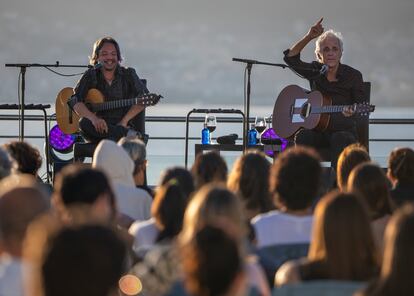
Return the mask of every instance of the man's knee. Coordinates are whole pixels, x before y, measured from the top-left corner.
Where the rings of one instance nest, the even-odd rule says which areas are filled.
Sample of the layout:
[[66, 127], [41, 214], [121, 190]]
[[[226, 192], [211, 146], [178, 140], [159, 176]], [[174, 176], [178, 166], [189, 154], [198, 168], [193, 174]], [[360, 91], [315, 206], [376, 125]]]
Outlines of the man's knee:
[[295, 144], [298, 145], [311, 146], [315, 146], [315, 133], [313, 130], [303, 129], [302, 129], [295, 134]]
[[353, 133], [346, 131], [339, 131], [341, 132], [336, 132], [332, 134], [331, 139], [331, 146], [336, 145], [345, 147], [349, 145], [357, 142], [355, 135]]
[[89, 131], [91, 128], [92, 126], [94, 129], [92, 122], [88, 119], [84, 117], [82, 117], [79, 121], [79, 129], [82, 131]]

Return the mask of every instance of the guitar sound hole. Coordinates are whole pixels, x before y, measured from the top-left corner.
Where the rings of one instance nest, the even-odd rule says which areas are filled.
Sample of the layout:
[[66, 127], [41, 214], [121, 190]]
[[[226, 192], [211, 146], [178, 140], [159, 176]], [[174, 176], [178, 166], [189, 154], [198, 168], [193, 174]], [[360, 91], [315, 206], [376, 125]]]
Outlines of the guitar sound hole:
[[301, 108], [301, 112], [300, 113], [303, 118], [307, 118], [309, 116], [311, 108], [311, 104], [310, 103], [306, 103], [304, 104], [303, 104]]

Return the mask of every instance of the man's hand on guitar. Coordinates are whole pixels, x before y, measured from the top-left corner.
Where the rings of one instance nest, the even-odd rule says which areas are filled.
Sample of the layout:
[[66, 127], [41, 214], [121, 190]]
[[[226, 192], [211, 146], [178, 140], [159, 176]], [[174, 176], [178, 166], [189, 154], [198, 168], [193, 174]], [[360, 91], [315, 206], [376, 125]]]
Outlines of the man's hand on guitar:
[[97, 132], [102, 133], [102, 134], [107, 133], [108, 129], [107, 125], [105, 121], [105, 120], [95, 116], [91, 121], [95, 128]]
[[353, 105], [352, 105], [344, 107], [342, 114], [346, 117], [349, 117], [355, 114], [356, 106], [356, 104], [355, 104]]

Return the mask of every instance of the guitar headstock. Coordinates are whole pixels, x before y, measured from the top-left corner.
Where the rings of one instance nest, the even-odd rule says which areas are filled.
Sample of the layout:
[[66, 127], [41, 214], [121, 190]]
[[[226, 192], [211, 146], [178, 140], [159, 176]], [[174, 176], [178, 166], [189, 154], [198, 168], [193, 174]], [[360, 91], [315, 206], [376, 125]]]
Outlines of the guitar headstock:
[[373, 113], [375, 109], [375, 105], [372, 105], [367, 102], [365, 102], [358, 104], [354, 105], [355, 107], [354, 109], [356, 114], [358, 114], [362, 116], [368, 116], [372, 111]]
[[148, 93], [150, 94], [146, 94], [141, 97], [140, 98], [140, 104], [144, 106], [152, 106], [156, 105], [163, 96], [152, 93]]

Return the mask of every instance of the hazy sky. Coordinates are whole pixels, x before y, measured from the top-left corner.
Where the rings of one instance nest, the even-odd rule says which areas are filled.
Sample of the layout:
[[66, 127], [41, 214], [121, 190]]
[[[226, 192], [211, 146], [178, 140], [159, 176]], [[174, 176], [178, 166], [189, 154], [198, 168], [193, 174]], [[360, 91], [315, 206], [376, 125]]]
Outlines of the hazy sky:
[[[413, 99], [414, 87], [414, 0], [310, 0], [271, 1], [267, 0], [220, 0], [197, 1], [193, 0], [117, 0], [70, 0], [0, 0], [0, 77], [2, 84], [0, 91], [0, 102], [17, 102], [17, 89], [18, 69], [4, 67], [4, 63], [36, 63], [87, 64], [93, 42], [99, 37], [110, 35], [119, 41], [126, 65], [136, 68], [139, 75], [148, 80], [150, 90], [163, 94], [166, 98], [164, 103], [209, 104], [241, 105], [243, 101], [243, 65], [231, 61], [232, 57], [241, 57], [276, 63], [282, 63], [282, 51], [303, 35], [311, 24], [323, 15], [325, 28], [333, 28], [342, 32], [345, 42], [343, 62], [361, 70], [366, 80], [373, 82], [372, 100], [377, 106], [414, 107]], [[252, 74], [252, 104], [273, 106], [275, 98], [284, 86], [294, 83], [307, 86], [306, 82], [298, 78], [288, 70], [263, 66], [254, 66]], [[27, 70], [26, 102], [54, 102], [57, 92], [65, 86], [73, 86], [78, 78], [60, 77], [42, 68], [31, 68]], [[306, 48], [303, 57], [307, 60], [313, 59], [313, 44]], [[58, 69], [62, 73], [77, 73], [79, 69]]]

